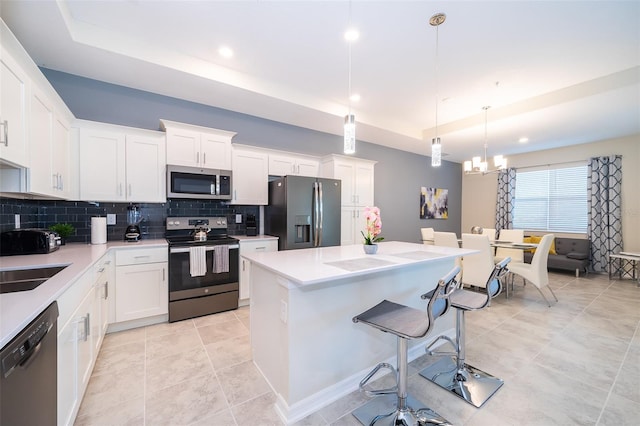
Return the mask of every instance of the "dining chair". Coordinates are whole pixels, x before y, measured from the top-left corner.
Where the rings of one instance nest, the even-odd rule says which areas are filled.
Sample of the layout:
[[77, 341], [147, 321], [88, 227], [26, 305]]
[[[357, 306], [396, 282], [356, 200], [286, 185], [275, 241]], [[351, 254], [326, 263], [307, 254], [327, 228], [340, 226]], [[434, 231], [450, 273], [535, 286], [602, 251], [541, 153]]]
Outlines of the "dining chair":
[[496, 239], [496, 229], [488, 228], [483, 228], [482, 235], [488, 236], [489, 240], [492, 241]]
[[[452, 232], [434, 232], [434, 246], [443, 246], [447, 247], [460, 248], [460, 245], [456, 234]], [[462, 270], [463, 266], [462, 261], [462, 257], [458, 256], [455, 260], [455, 266], [459, 267], [461, 270], [456, 278], [456, 280], [460, 281], [462, 274]]]
[[[511, 257], [511, 266], [515, 262], [524, 262], [524, 251], [521, 249], [514, 249], [499, 247], [497, 247], [494, 259], [495, 263], [498, 263], [507, 257]], [[523, 243], [524, 237], [524, 231], [519, 229], [500, 229], [499, 240], [514, 243]]]
[[486, 288], [486, 282], [487, 278], [491, 273], [495, 266], [493, 259], [492, 249], [489, 242], [489, 237], [485, 235], [469, 234], [462, 234], [462, 248], [478, 250], [479, 253], [463, 256], [462, 261], [463, 265], [462, 278], [463, 285], [474, 286], [482, 288]]
[[556, 301], [558, 300], [555, 294], [549, 285], [549, 280], [547, 266], [547, 262], [550, 248], [554, 238], [554, 234], [545, 234], [542, 238], [534, 254], [530, 264], [524, 263], [516, 263], [512, 262], [509, 266], [509, 270], [512, 274], [521, 276], [524, 282], [529, 281], [537, 288], [539, 292], [550, 307], [552, 306], [549, 301], [542, 291], [542, 288], [548, 288]]
[[434, 228], [421, 228], [421, 237], [423, 244], [432, 245], [434, 244]]

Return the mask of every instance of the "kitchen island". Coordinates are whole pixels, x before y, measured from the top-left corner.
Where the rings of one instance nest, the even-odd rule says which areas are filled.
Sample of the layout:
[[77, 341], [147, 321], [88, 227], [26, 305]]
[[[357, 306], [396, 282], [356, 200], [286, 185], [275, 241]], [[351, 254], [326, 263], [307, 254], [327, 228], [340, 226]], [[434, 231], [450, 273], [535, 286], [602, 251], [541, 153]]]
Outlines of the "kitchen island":
[[[419, 296], [434, 288], [438, 280], [454, 267], [454, 257], [476, 252], [471, 250], [398, 242], [383, 242], [376, 255], [366, 255], [361, 245], [343, 246], [249, 254], [244, 257], [251, 262], [251, 301], [250, 310], [252, 355], [254, 362], [276, 393], [275, 409], [286, 424], [291, 424], [356, 389], [360, 380], [379, 362], [386, 361], [395, 364], [396, 341], [394, 336], [352, 322], [353, 317], [384, 299], [426, 310], [426, 302]], [[410, 343], [409, 360], [423, 354], [425, 344], [441, 334], [454, 335], [454, 316], [451, 312], [439, 319], [432, 334], [421, 341]]]

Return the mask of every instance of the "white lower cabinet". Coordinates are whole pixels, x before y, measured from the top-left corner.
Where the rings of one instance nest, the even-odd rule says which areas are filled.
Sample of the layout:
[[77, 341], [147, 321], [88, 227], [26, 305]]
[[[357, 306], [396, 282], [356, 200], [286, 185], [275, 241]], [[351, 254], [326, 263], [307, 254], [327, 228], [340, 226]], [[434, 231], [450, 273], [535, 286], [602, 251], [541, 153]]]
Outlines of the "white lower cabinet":
[[267, 240], [263, 239], [260, 239], [258, 240], [240, 240], [240, 255], [239, 294], [239, 300], [248, 300], [250, 297], [250, 262], [242, 258], [242, 255], [257, 252], [269, 252], [278, 251], [278, 239], [272, 239]]
[[[84, 274], [58, 301], [60, 312], [59, 319], [68, 320], [58, 328], [58, 374], [58, 425], [72, 425], [75, 419], [92, 371], [97, 353], [92, 341], [92, 323], [99, 314], [99, 307], [95, 303], [95, 288], [92, 284], [93, 275], [91, 271]], [[78, 306], [70, 315], [66, 310], [74, 305]]]
[[168, 249], [164, 248], [130, 249], [116, 250], [115, 322], [121, 322], [159, 315], [168, 314]]
[[366, 221], [364, 215], [364, 207], [341, 207], [341, 245], [349, 245], [363, 243], [363, 237], [360, 231], [366, 231]]

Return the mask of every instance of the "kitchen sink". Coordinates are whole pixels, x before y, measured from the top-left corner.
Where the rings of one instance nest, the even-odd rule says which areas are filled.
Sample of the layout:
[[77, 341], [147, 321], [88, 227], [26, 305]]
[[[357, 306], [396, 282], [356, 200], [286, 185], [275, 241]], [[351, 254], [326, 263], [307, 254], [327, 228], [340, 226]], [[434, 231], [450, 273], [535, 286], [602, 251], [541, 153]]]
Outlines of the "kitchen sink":
[[0, 294], [7, 293], [32, 290], [49, 279], [62, 270], [67, 267], [66, 265], [64, 266], [48, 267], [31, 269], [9, 270], [0, 271]]

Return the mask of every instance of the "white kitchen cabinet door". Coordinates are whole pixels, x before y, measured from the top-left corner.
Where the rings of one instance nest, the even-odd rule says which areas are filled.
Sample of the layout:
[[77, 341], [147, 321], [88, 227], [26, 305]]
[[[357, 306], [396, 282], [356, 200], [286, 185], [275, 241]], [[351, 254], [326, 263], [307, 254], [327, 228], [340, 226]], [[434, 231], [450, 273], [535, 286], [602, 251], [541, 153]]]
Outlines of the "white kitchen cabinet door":
[[29, 81], [27, 75], [2, 45], [0, 52], [0, 159], [18, 166], [28, 167], [27, 137], [27, 123], [29, 88]]
[[233, 184], [233, 196], [230, 204], [253, 205], [268, 205], [268, 155], [264, 153], [260, 152], [242, 149], [234, 149], [232, 156]]
[[32, 89], [32, 94], [30, 104], [29, 122], [30, 158], [30, 162], [28, 176], [28, 192], [46, 195], [55, 195], [57, 185], [57, 181], [54, 175], [52, 165], [52, 157], [54, 113], [52, 103], [34, 86]]
[[231, 140], [236, 133], [184, 123], [174, 122], [167, 120], [160, 120], [162, 129], [166, 131], [167, 155], [166, 159], [167, 164], [172, 165], [198, 167], [213, 169], [231, 170], [232, 156]]
[[59, 116], [54, 116], [53, 130], [52, 157], [52, 168], [56, 195], [62, 198], [68, 199], [72, 197], [72, 189], [75, 183], [74, 178], [71, 173], [70, 161], [71, 137], [70, 125], [67, 120]]
[[117, 132], [81, 127], [80, 132], [80, 199], [91, 201], [126, 201], [126, 195], [125, 134]]
[[166, 161], [165, 146], [163, 138], [134, 135], [126, 135], [126, 196], [127, 200], [138, 202], [166, 202]]
[[91, 332], [94, 349], [94, 353], [98, 353], [107, 329], [109, 321], [110, 298], [109, 289], [109, 282], [113, 266], [112, 258], [111, 254], [107, 254], [94, 265], [95, 271], [94, 292], [95, 318], [91, 323]]
[[166, 128], [167, 158], [167, 163], [172, 165], [200, 167], [200, 155], [201, 137], [199, 132], [186, 129], [174, 128]]
[[73, 425], [76, 416], [94, 364], [94, 354], [91, 336], [91, 321], [94, 316], [94, 291], [93, 286], [72, 315], [69, 321], [58, 331], [58, 358], [57, 362], [58, 370], [57, 374], [58, 378], [57, 390], [58, 396], [58, 425]]
[[227, 170], [231, 170], [231, 165], [232, 161], [231, 154], [231, 139], [229, 136], [223, 137], [215, 134], [207, 133], [203, 133], [200, 135], [201, 145], [201, 167], [212, 169]]
[[365, 207], [374, 205], [374, 161], [351, 158], [335, 155], [323, 159], [322, 165], [322, 175], [326, 177], [340, 179], [342, 182], [342, 207], [356, 206]]
[[356, 196], [356, 205], [365, 207], [374, 205], [374, 165], [368, 162], [361, 162], [357, 161], [355, 164], [354, 188], [354, 192]]
[[250, 297], [250, 276], [251, 262], [242, 258], [242, 255], [250, 253], [267, 252], [271, 252], [278, 251], [278, 239], [272, 240], [240, 240], [239, 247], [240, 245], [240, 263], [239, 286], [239, 300], [248, 300]]
[[289, 155], [270, 153], [269, 156], [269, 175], [279, 176], [294, 175], [317, 177], [319, 176], [320, 162], [311, 158], [293, 156]]
[[303, 176], [316, 177], [320, 177], [319, 169], [320, 171], [320, 164], [319, 160], [310, 159], [306, 158], [299, 158], [297, 162], [297, 174]]
[[167, 262], [154, 263], [120, 266], [116, 266], [116, 322], [126, 321], [159, 315], [168, 314], [168, 299]]
[[57, 425], [72, 425], [75, 418], [75, 414], [80, 404], [77, 385], [78, 379], [78, 372], [76, 359], [78, 327], [84, 324], [80, 324], [76, 321], [73, 320], [58, 329], [57, 356]]

